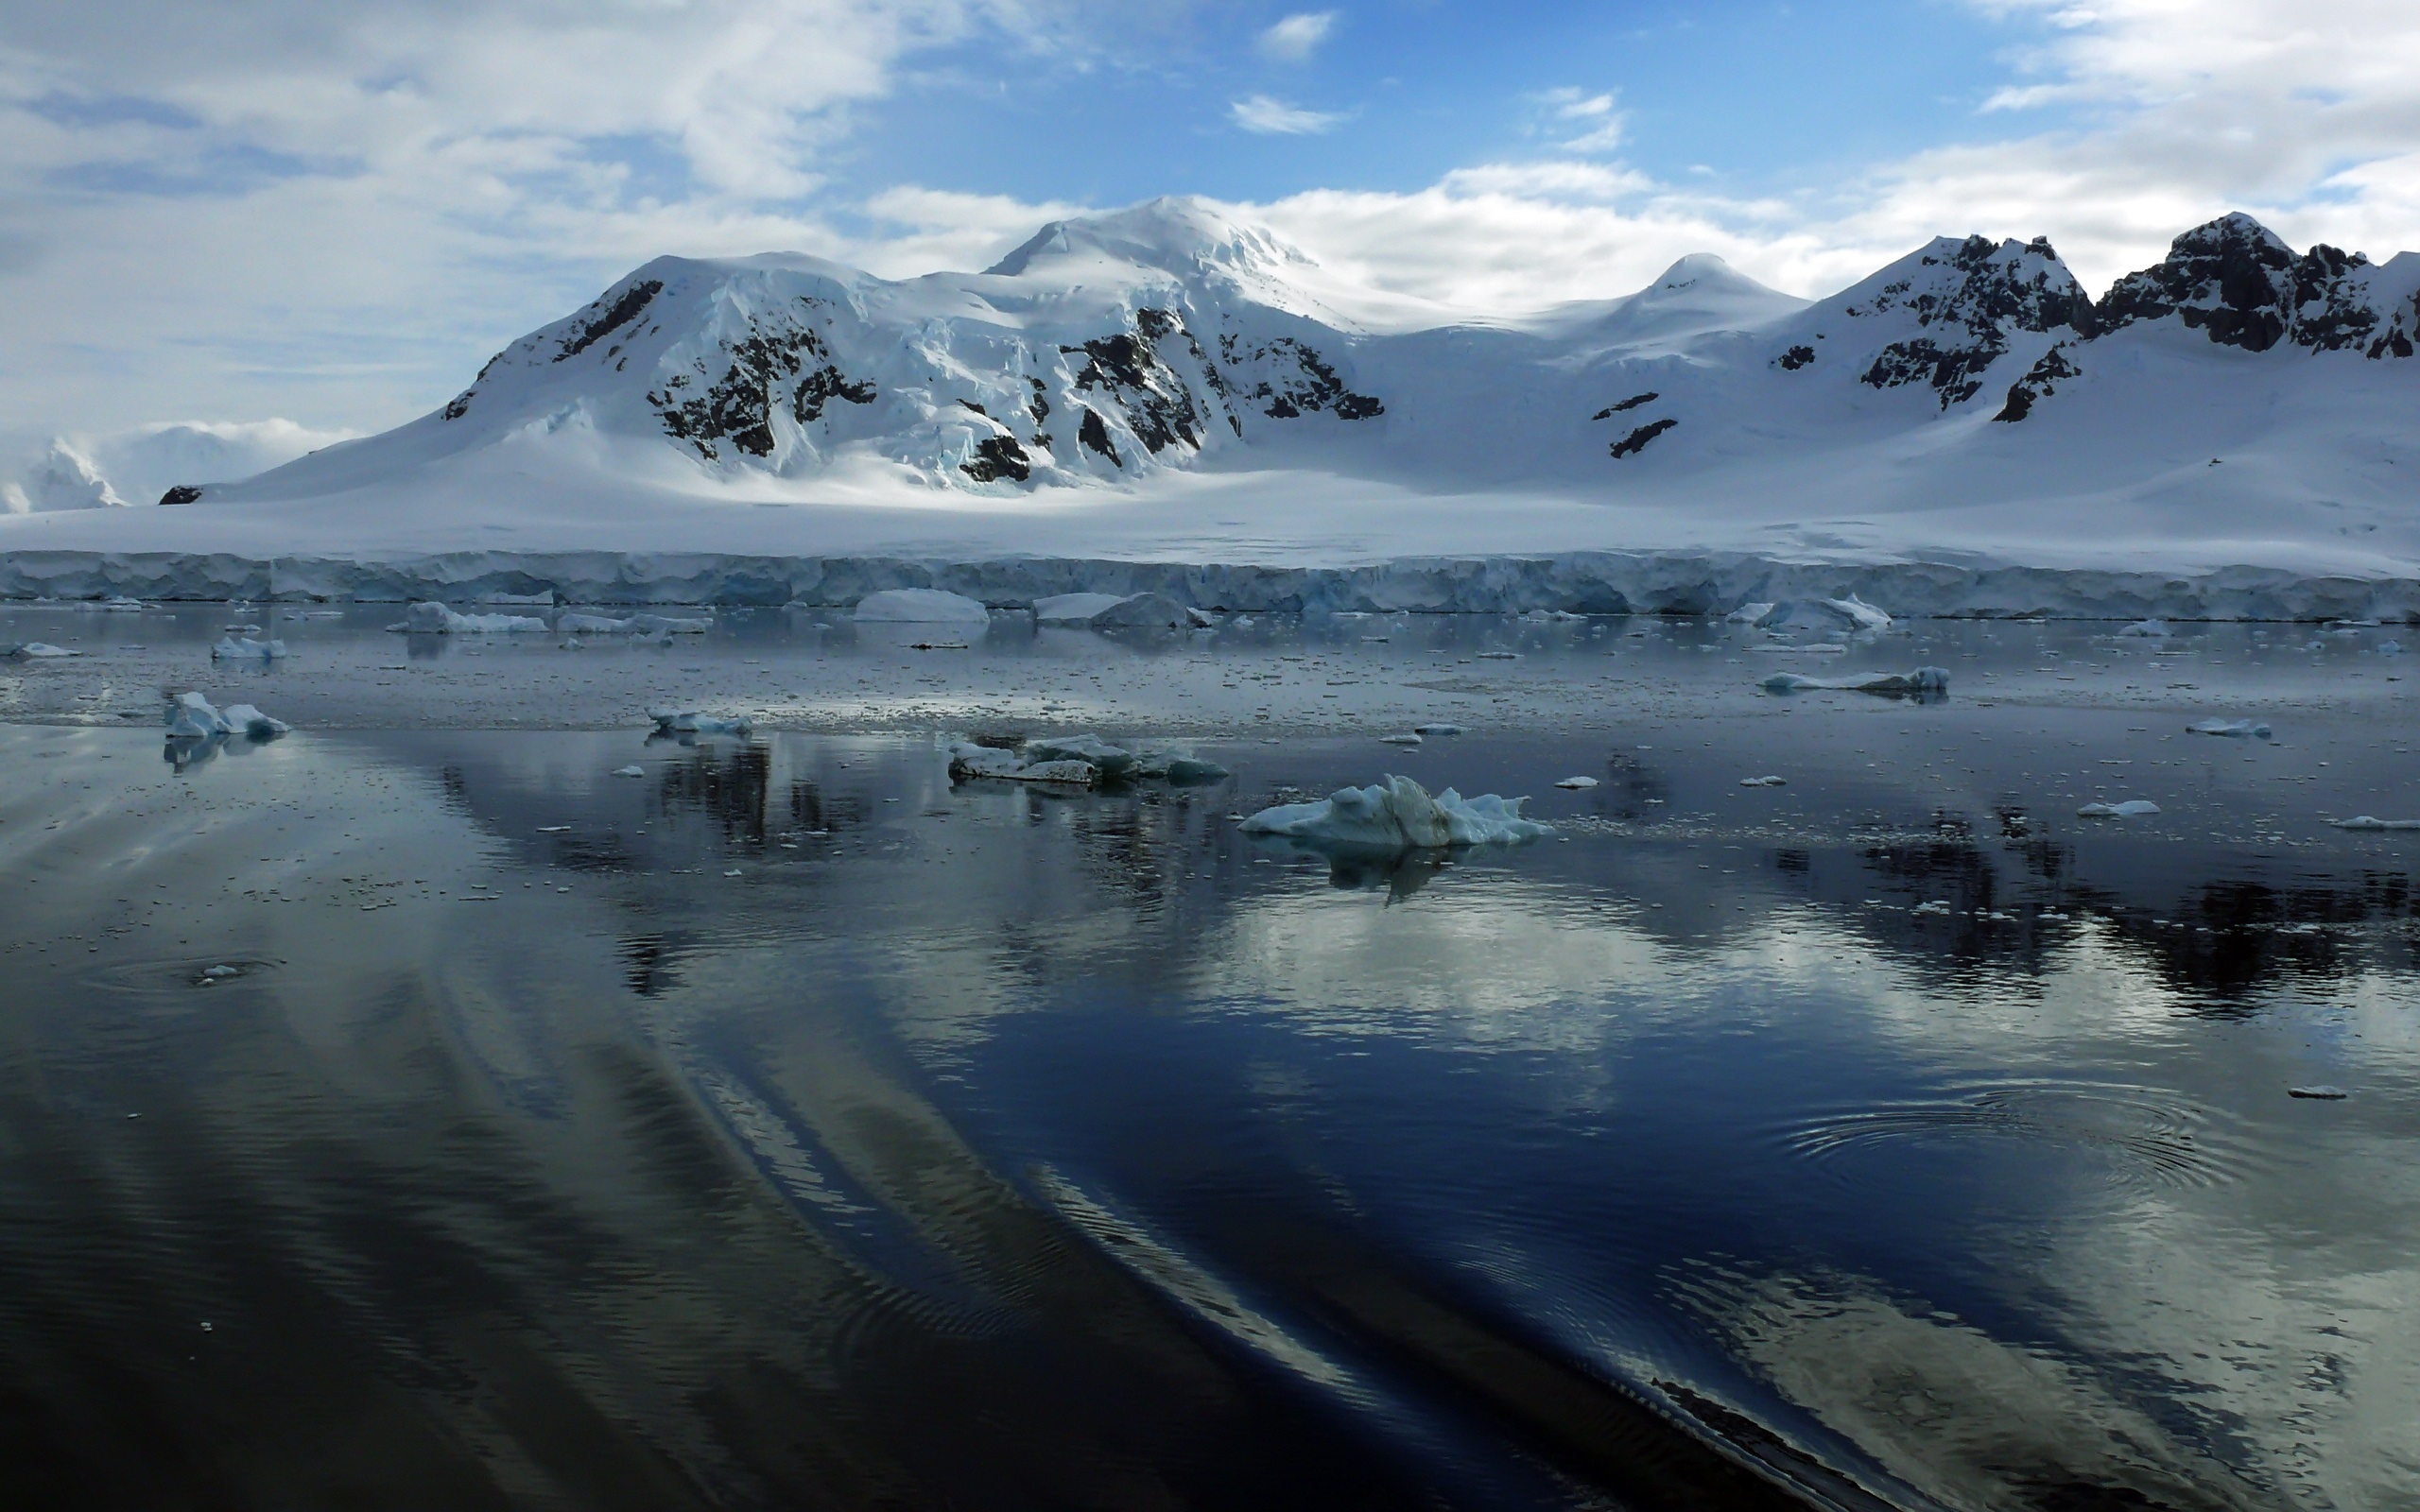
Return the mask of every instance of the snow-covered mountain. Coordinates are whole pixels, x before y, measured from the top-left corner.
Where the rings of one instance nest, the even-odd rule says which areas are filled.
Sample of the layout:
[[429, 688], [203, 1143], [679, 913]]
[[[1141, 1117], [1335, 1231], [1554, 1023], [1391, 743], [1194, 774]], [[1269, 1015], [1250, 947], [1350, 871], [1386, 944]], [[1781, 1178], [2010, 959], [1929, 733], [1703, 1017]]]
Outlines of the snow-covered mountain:
[[511, 343], [447, 404], [396, 431], [327, 449], [251, 481], [200, 490], [202, 499], [332, 494], [532, 436], [596, 438], [708, 482], [884, 472], [984, 496], [1192, 472], [1292, 469], [1460, 489], [1534, 484], [1612, 494], [1696, 478], [1710, 486], [1776, 466], [1900, 472], [1918, 459], [1929, 484], [2045, 492], [2209, 460], [2190, 417], [2268, 412], [2250, 433], [2231, 421], [2211, 433], [2234, 451], [2261, 438], [2321, 451], [2380, 403], [2405, 413], [2420, 384], [2411, 356], [2420, 309], [2420, 256], [2379, 264], [2324, 246], [2298, 255], [2249, 216], [2230, 215], [2179, 236], [2169, 258], [2093, 300], [2045, 241], [1939, 240], [1812, 305], [1760, 286], [1709, 255], [1686, 258], [1641, 292], [1514, 320], [1357, 317], [1374, 303], [1299, 250], [1190, 200], [1161, 200], [1115, 214], [1052, 223], [985, 272], [889, 281], [817, 258], [782, 254], [719, 261], [663, 257], [632, 271], [582, 310]]

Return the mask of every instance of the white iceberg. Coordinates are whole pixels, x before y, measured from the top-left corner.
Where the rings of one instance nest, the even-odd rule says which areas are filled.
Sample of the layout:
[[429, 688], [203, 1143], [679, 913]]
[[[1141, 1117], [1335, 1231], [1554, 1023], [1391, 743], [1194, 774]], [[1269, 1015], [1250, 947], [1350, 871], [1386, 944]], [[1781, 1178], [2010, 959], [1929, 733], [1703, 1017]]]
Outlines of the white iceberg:
[[1464, 728], [1457, 724], [1445, 722], [1429, 722], [1413, 726], [1413, 731], [1425, 737], [1433, 736], [1458, 736], [1464, 733]]
[[285, 658], [288, 653], [283, 640], [236, 639], [223, 636], [213, 647], [211, 654], [214, 661], [272, 661]]
[[2096, 802], [2084, 804], [2077, 811], [2078, 816], [2094, 817], [2130, 817], [2160, 814], [2160, 807], [2152, 801], [2136, 799], [2115, 803]]
[[1406, 747], [1418, 747], [1424, 744], [1424, 736], [1415, 732], [1389, 733], [1378, 737], [1380, 742]]
[[610, 775], [626, 778], [642, 778], [646, 776], [645, 768], [641, 765], [633, 764], [614, 770]]
[[441, 602], [425, 601], [411, 604], [400, 627], [406, 634], [546, 633], [549, 627], [544, 618], [498, 613], [475, 615], [458, 614]]
[[2420, 830], [2420, 819], [2386, 820], [2364, 815], [2350, 818], [2327, 821], [2335, 828], [2350, 831], [2404, 831]]
[[1199, 623], [1194, 612], [1164, 593], [1149, 592], [1129, 595], [1085, 593], [1052, 595], [1034, 600], [1033, 607], [1037, 622], [1046, 625], [1080, 625], [1095, 628], [1188, 628]]
[[1097, 785], [1101, 770], [1086, 761], [1075, 759], [1029, 761], [1016, 751], [962, 742], [953, 747], [949, 772], [952, 779], [983, 778], [1087, 788]]
[[235, 704], [224, 710], [220, 716], [228, 725], [255, 741], [268, 741], [290, 732], [290, 725], [267, 715], [251, 704]]
[[1560, 789], [1579, 791], [1592, 789], [1599, 785], [1599, 780], [1592, 776], [1575, 775], [1556, 782], [1553, 785]]
[[168, 701], [165, 720], [168, 738], [205, 740], [232, 733], [235, 726], [200, 693], [189, 691], [174, 696]]
[[1137, 759], [1132, 751], [1105, 742], [1096, 735], [1087, 733], [1063, 737], [1039, 737], [1024, 744], [1022, 759], [1031, 763], [1081, 762], [1095, 767], [1101, 777], [1114, 778], [1125, 775], [1136, 765]]
[[1845, 597], [1821, 600], [1823, 606], [1849, 622], [1854, 627], [1863, 630], [1877, 630], [1887, 628], [1893, 624], [1893, 616], [1881, 609], [1867, 603], [1853, 593]]
[[1907, 674], [1874, 672], [1825, 679], [1782, 672], [1762, 680], [1760, 687], [1774, 694], [1806, 691], [1856, 691], [1873, 694], [1928, 695], [1946, 694], [1951, 679], [1946, 669], [1926, 665]]
[[1766, 788], [1786, 785], [1786, 779], [1776, 775], [1765, 775], [1739, 779], [1738, 785], [1745, 787]]
[[1550, 833], [1550, 827], [1520, 816], [1521, 799], [1506, 799], [1493, 793], [1465, 800], [1451, 787], [1434, 797], [1410, 778], [1389, 775], [1381, 783], [1362, 788], [1345, 788], [1317, 802], [1279, 805], [1259, 812], [1243, 820], [1242, 831], [1330, 845], [1392, 850], [1517, 843]]
[[655, 723], [657, 735], [702, 734], [707, 735], [728, 734], [746, 735], [752, 730], [752, 720], [745, 715], [730, 718], [709, 715], [694, 710], [667, 708], [651, 708], [646, 713]]
[[64, 658], [81, 656], [81, 652], [41, 642], [31, 642], [0, 649], [0, 656], [12, 658], [36, 660]]
[[1726, 616], [1728, 623], [1757, 626], [1778, 607], [1773, 601], [1745, 603]]
[[2148, 619], [2124, 626], [2118, 633], [2120, 637], [2150, 638], [2168, 638], [2171, 632], [2161, 620]]
[[1037, 623], [1059, 625], [1090, 623], [1094, 616], [1125, 601], [1122, 595], [1095, 593], [1073, 593], [1036, 598], [1032, 606]]
[[2269, 725], [2249, 720], [2225, 721], [2217, 719], [2209, 719], [2187, 726], [2187, 732], [2200, 735], [2233, 738], [2271, 739], [2272, 731]]
[[884, 590], [864, 595], [856, 606], [852, 616], [860, 623], [949, 624], [988, 625], [990, 611], [977, 600], [946, 591], [925, 589]]

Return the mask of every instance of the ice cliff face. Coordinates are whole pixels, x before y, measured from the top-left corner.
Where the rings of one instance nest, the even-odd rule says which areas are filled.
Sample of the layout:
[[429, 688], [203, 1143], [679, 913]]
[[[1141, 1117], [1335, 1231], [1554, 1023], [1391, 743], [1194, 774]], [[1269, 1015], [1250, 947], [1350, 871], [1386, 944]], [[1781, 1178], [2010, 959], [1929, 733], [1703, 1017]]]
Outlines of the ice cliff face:
[[2168, 258], [2093, 301], [2046, 240], [1940, 239], [1814, 304], [1762, 287], [1710, 256], [1685, 258], [1643, 291], [1513, 320], [1436, 320], [1374, 331], [1341, 311], [1340, 282], [1300, 250], [1192, 200], [1166, 200], [1048, 225], [986, 271], [892, 281], [808, 256], [658, 260], [632, 271], [579, 312], [511, 343], [441, 409], [387, 435], [331, 447], [246, 483], [207, 487], [201, 500], [340, 492], [487, 448], [535, 441], [611, 441], [618, 459], [714, 484], [882, 471], [978, 496], [1137, 479], [1167, 472], [1303, 469], [1430, 487], [1629, 490], [1767, 471], [1779, 477], [1919, 455], [1948, 479], [1981, 447], [2002, 477], [2158, 466], [2207, 452], [2197, 438], [2152, 456], [2163, 417], [2221, 414], [2240, 387], [2246, 415], [2288, 414], [2255, 399], [2239, 361], [2322, 363], [2260, 380], [2311, 389], [2315, 415], [2354, 368], [2408, 386], [2420, 315], [2420, 256], [2379, 264], [2324, 246], [2298, 254], [2248, 216], [2229, 215], [2180, 236]]

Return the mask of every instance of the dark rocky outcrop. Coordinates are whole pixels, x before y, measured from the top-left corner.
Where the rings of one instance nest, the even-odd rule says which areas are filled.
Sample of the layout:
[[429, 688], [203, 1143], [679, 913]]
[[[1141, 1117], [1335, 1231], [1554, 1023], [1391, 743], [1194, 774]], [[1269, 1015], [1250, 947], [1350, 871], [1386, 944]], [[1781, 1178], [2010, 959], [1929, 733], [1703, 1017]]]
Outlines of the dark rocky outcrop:
[[1659, 436], [1676, 427], [1679, 422], [1676, 419], [1667, 417], [1638, 427], [1610, 446], [1610, 454], [1613, 458], [1618, 459], [1637, 454]]
[[802, 425], [821, 419], [827, 402], [836, 398], [858, 404], [872, 404], [877, 395], [873, 384], [854, 382], [829, 362], [829, 351], [821, 335], [810, 327], [789, 327], [720, 344], [726, 366], [699, 394], [691, 392], [709, 372], [702, 363], [694, 374], [674, 373], [645, 398], [657, 409], [667, 436], [688, 442], [705, 461], [719, 459], [719, 442], [754, 456], [769, 456], [776, 444], [770, 421], [777, 407], [786, 405]]
[[1936, 390], [1942, 408], [1972, 399], [1981, 389], [1981, 374], [2009, 351], [2011, 333], [2069, 332], [2088, 337], [2096, 328], [2096, 310], [2047, 240], [1996, 243], [1977, 234], [1956, 244], [1941, 242], [1919, 256], [1916, 268], [1845, 313], [1860, 318], [1905, 309], [1928, 334], [1888, 344], [1861, 378], [1877, 389], [1922, 383]]
[[1592, 421], [1603, 421], [1613, 416], [1634, 409], [1661, 398], [1657, 391], [1647, 391], [1608, 405], [1591, 417]]
[[199, 502], [203, 496], [203, 490], [198, 485], [173, 485], [165, 490], [159, 501], [160, 506], [180, 506]]
[[646, 280], [630, 286], [609, 306], [576, 326], [565, 338], [553, 360], [559, 363], [587, 349], [607, 335], [633, 320], [665, 286], [661, 280]]
[[2002, 410], [1993, 417], [1996, 422], [2016, 422], [2025, 419], [2038, 400], [2054, 393], [2057, 382], [2081, 375], [2082, 369], [2065, 355], [2064, 343], [2050, 349], [2009, 389]]
[[1113, 465], [1122, 467], [1123, 463], [1109, 436], [1105, 424], [1097, 411], [1085, 407], [1079, 428], [1079, 441], [1084, 448], [1108, 458]]
[[976, 459], [961, 465], [960, 471], [979, 483], [991, 483], [1006, 479], [1026, 483], [1031, 476], [1031, 461], [1029, 455], [1012, 437], [1000, 435], [987, 438], [976, 443]]
[[[1063, 353], [1083, 355], [1087, 361], [1073, 380], [1077, 390], [1099, 393], [1116, 403], [1135, 438], [1154, 455], [1180, 442], [1197, 449], [1201, 445], [1201, 415], [1190, 387], [1163, 360], [1157, 346], [1162, 339], [1179, 335], [1191, 341], [1180, 317], [1169, 311], [1149, 308], [1136, 311], [1136, 329], [1087, 340], [1080, 347], [1062, 347]], [[1079, 437], [1087, 446], [1116, 460], [1098, 411], [1088, 410]]]
[[2300, 255], [2254, 217], [2234, 212], [2179, 235], [2162, 263], [2120, 279], [2097, 306], [2104, 328], [2111, 330], [2173, 318], [2189, 330], [2203, 331], [2213, 343], [2261, 352], [2286, 343], [2317, 352], [2358, 351], [2374, 359], [2412, 355], [2414, 330], [2420, 330], [2420, 298], [2380, 299], [2375, 282], [2379, 270], [2366, 256], [2320, 243]]
[[1790, 347], [1775, 360], [1778, 367], [1784, 371], [1795, 371], [1811, 365], [1816, 357], [1816, 351], [1811, 345], [1798, 344]]

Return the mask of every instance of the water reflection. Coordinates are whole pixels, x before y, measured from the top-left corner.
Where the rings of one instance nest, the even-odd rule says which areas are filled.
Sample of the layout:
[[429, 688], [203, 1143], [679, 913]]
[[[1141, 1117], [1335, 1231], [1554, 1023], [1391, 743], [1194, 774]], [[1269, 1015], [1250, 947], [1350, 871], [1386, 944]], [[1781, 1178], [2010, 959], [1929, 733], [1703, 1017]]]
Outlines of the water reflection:
[[[11, 985], [0, 1008], [0, 1384], [36, 1500], [412, 1504], [2247, 1507], [2407, 1505], [2420, 1459], [2420, 1338], [2402, 1305], [2420, 1281], [2420, 1132], [2398, 1092], [2420, 1068], [2408, 874], [2362, 857], [2276, 859], [2213, 842], [2049, 833], [2006, 806], [1838, 839], [1592, 833], [1509, 851], [1343, 857], [1236, 835], [1236, 787], [1063, 795], [950, 780], [933, 741], [781, 738], [646, 747], [634, 735], [442, 733], [287, 740], [233, 782], [229, 764], [164, 773], [136, 733], [0, 733], [0, 862], [28, 885], [0, 940]], [[1368, 761], [1355, 748], [1286, 757], [1309, 786]], [[2287, 1098], [2309, 1080], [2351, 1088], [2341, 1105]]]

